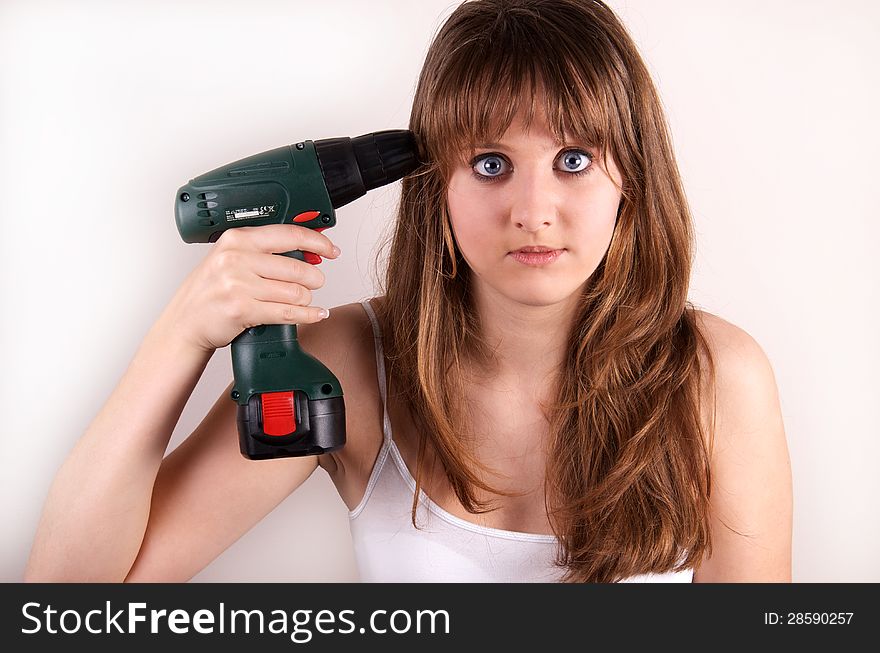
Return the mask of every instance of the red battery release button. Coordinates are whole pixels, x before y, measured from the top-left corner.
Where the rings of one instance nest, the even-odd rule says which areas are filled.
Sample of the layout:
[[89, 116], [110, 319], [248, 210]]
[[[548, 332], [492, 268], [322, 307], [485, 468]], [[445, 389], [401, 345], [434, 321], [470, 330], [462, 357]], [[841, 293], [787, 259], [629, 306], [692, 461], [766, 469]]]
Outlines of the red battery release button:
[[296, 417], [293, 391], [272, 393], [265, 393], [261, 395], [262, 404], [263, 430], [265, 434], [273, 436], [286, 436], [296, 430]]

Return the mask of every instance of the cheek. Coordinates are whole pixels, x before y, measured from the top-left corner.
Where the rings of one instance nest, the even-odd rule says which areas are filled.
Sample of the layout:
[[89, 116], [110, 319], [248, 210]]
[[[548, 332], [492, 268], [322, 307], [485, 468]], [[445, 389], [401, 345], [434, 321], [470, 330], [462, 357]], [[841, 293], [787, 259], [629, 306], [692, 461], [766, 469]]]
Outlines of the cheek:
[[591, 249], [598, 249], [604, 251], [608, 247], [614, 230], [616, 219], [616, 210], [612, 212], [601, 214], [601, 216], [593, 216], [592, 219], [586, 220], [582, 223], [580, 242], [586, 245]]
[[582, 248], [584, 256], [597, 264], [608, 248], [615, 229], [616, 219], [620, 198], [611, 196], [600, 202], [594, 202], [588, 209], [583, 220], [576, 221], [578, 226], [576, 241], [573, 245]]
[[449, 193], [447, 200], [447, 205], [451, 226], [455, 240], [466, 260], [479, 259], [481, 252], [486, 250], [486, 245], [493, 240], [492, 235], [491, 207], [484, 194], [474, 193]]

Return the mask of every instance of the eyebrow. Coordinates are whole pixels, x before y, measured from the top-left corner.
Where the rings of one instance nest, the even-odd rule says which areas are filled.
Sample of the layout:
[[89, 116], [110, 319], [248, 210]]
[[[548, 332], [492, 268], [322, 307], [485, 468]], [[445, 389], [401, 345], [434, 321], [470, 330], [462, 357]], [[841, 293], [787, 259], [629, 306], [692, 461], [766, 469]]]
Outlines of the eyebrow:
[[[512, 151], [516, 151], [516, 149], [504, 144], [491, 142], [492, 143], [483, 143], [475, 145], [475, 149], [508, 149]], [[557, 143], [545, 149], [548, 151], [555, 149], [558, 147], [583, 147], [576, 142], [564, 142], [562, 143]]]

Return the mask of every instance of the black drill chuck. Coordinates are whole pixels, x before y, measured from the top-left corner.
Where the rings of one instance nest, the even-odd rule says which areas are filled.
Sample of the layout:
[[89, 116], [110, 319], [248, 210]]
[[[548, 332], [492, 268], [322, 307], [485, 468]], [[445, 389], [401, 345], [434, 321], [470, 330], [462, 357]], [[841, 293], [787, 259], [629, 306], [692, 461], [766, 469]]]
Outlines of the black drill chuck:
[[333, 138], [314, 141], [315, 149], [330, 199], [334, 208], [339, 208], [364, 195], [367, 191], [400, 179], [414, 170], [420, 165], [417, 142], [413, 133], [408, 130], [388, 130], [370, 133], [353, 138]]

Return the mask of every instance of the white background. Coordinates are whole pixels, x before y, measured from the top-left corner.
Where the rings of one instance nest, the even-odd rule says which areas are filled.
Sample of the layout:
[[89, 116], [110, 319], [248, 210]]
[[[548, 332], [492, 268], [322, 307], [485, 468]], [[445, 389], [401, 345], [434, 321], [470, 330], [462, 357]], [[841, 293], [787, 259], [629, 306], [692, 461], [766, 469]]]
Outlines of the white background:
[[[181, 282], [212, 246], [183, 244], [175, 228], [172, 203], [176, 188], [200, 173], [243, 157], [292, 142], [407, 127], [412, 96], [430, 39], [456, 3], [447, 0], [147, 2], [11, 0], [0, 3], [0, 330], [2, 421], [0, 581], [20, 580], [46, 492], [56, 469], [110, 394], [150, 326]], [[794, 581], [880, 581], [878, 370], [880, 366], [878, 292], [878, 80], [880, 5], [874, 1], [750, 0], [731, 2], [630, 0], [610, 2], [633, 34], [661, 92], [699, 237], [692, 301], [748, 330], [766, 350], [777, 374], [794, 476]], [[356, 579], [345, 506], [320, 470], [274, 512], [196, 577], [198, 581], [341, 581]], [[315, 293], [315, 306], [336, 306], [374, 295], [372, 257], [391, 219], [399, 184], [371, 192], [338, 212], [339, 224], [329, 235], [344, 250], [340, 260], [322, 263], [328, 284]], [[174, 447], [191, 431], [232, 378], [229, 348], [217, 351], [186, 407], [171, 442]]]

